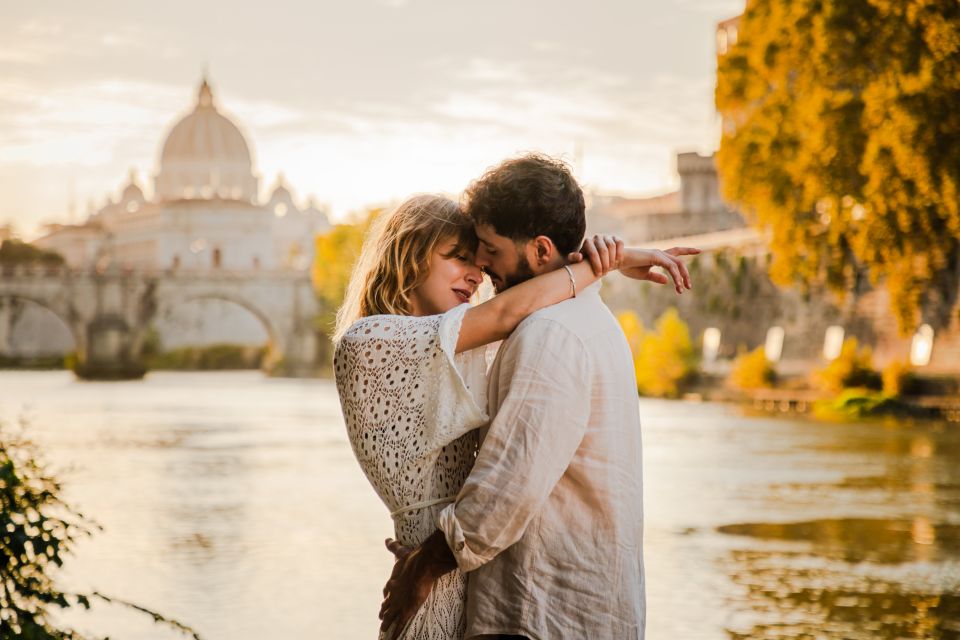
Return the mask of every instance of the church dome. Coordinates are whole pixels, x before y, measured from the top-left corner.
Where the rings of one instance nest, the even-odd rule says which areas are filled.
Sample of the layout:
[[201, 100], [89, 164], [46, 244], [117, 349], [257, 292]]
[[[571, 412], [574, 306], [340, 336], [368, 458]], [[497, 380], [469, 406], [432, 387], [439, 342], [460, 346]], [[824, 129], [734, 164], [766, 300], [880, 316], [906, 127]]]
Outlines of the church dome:
[[204, 79], [199, 89], [197, 102], [193, 110], [174, 125], [163, 144], [160, 160], [160, 169], [156, 179], [156, 193], [161, 200], [217, 198], [235, 200], [255, 201], [257, 192], [257, 181], [252, 171], [251, 153], [245, 138], [237, 126], [217, 109], [209, 83]]

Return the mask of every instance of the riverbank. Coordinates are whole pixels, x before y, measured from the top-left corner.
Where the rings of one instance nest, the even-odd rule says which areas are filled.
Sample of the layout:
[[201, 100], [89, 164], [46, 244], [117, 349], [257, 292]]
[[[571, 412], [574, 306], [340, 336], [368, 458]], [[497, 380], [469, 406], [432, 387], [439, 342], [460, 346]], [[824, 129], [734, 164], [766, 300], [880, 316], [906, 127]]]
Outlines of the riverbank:
[[939, 393], [894, 396], [883, 392], [864, 388], [845, 389], [837, 395], [799, 386], [750, 390], [738, 390], [725, 385], [722, 378], [699, 380], [699, 384], [681, 397], [685, 400], [719, 402], [741, 405], [758, 412], [773, 415], [804, 415], [818, 420], [831, 421], [903, 419], [939, 420], [960, 424], [960, 395], [957, 391], [957, 380], [950, 378], [939, 378], [926, 380], [925, 388]]
[[[226, 343], [198, 346], [188, 346], [156, 352], [152, 351], [145, 354], [144, 359], [145, 369], [149, 371], [210, 371], [255, 370], [261, 369], [268, 350], [266, 345], [256, 346]], [[0, 370], [75, 370], [76, 354], [68, 353], [63, 355], [18, 356], [0, 355]]]

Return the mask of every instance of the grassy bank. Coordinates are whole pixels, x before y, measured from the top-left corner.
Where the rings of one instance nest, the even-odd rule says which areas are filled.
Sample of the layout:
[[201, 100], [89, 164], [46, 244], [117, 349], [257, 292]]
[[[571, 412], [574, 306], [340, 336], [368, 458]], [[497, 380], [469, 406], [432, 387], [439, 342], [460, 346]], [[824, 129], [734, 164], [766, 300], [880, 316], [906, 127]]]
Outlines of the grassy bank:
[[267, 352], [267, 346], [250, 346], [224, 343], [215, 345], [183, 347], [148, 355], [146, 359], [147, 369], [152, 370], [178, 370], [201, 371], [228, 370], [260, 369]]

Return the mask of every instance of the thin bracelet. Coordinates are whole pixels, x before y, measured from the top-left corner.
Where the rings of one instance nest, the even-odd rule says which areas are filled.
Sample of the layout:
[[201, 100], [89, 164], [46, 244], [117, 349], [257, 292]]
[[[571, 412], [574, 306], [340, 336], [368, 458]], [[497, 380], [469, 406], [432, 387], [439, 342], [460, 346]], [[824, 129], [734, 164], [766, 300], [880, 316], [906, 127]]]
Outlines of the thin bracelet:
[[572, 293], [572, 297], [575, 298], [577, 297], [577, 292], [576, 283], [573, 272], [569, 265], [563, 265], [563, 267], [567, 272], [569, 277]]

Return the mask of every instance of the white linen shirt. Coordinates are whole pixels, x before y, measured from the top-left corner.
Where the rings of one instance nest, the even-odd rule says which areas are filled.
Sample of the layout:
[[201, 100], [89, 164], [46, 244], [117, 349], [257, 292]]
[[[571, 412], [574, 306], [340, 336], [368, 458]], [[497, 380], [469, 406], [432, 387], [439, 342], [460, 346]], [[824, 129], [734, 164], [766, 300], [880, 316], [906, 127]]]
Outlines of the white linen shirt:
[[501, 347], [489, 375], [488, 404], [492, 419], [472, 470], [454, 503], [441, 511], [437, 521], [462, 571], [468, 573], [467, 638], [490, 634], [518, 634], [537, 640], [560, 638], [643, 638], [645, 618], [644, 573], [642, 551], [642, 457], [636, 381], [629, 347], [615, 319], [599, 297], [599, 283], [585, 289], [578, 297], [545, 309], [527, 318]]

